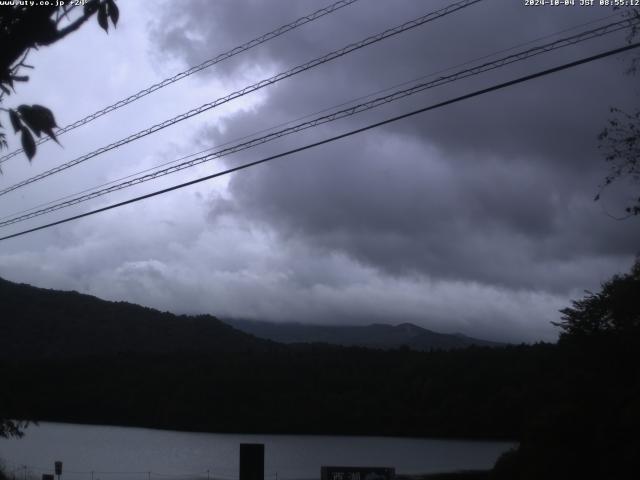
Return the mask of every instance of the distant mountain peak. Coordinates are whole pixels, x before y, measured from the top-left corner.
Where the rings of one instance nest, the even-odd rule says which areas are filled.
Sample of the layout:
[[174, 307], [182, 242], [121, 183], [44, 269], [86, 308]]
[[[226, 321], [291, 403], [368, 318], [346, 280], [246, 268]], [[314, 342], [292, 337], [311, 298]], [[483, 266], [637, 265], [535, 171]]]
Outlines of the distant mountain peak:
[[478, 339], [459, 334], [447, 334], [435, 332], [408, 322], [404, 322], [396, 325], [391, 324], [377, 323], [366, 325], [333, 325], [305, 324], [298, 322], [270, 322], [255, 320], [231, 319], [225, 319], [226, 322], [238, 329], [256, 336], [285, 344], [302, 343], [325, 343], [346, 346], [356, 346], [383, 349], [391, 349], [407, 346], [416, 350], [421, 350], [465, 348], [472, 345], [485, 346], [497, 346], [503, 344]]
[[431, 332], [431, 331], [418, 326], [411, 323], [406, 322], [398, 325], [395, 327], [402, 330], [408, 334], [418, 335], [427, 332]]

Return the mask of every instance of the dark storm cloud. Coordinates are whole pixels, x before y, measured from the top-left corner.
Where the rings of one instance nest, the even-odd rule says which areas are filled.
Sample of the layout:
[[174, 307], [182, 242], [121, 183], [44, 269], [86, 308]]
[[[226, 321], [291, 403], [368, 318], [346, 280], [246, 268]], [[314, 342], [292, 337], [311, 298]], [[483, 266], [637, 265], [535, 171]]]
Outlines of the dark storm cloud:
[[[468, 281], [514, 288], [562, 292], [591, 285], [605, 274], [624, 268], [638, 249], [640, 230], [638, 222], [613, 222], [592, 199], [604, 174], [601, 156], [597, 150], [597, 135], [606, 122], [609, 106], [635, 103], [634, 79], [623, 75], [625, 64], [616, 57], [452, 106], [234, 176], [230, 184], [231, 197], [213, 204], [212, 217], [232, 213], [276, 229], [282, 239], [295, 238], [322, 252], [340, 252], [385, 274]], [[263, 103], [253, 111], [224, 118], [221, 128], [206, 131], [219, 143], [367, 93], [613, 13], [609, 8], [525, 8], [520, 1], [487, 1], [269, 88]], [[383, 2], [362, 1], [208, 72], [201, 81], [214, 76], [231, 84], [236, 76], [261, 68], [254, 80], [290, 67], [444, 5], [449, 2]], [[195, 2], [170, 6], [159, 26], [174, 24], [175, 28], [158, 27], [155, 34], [163, 51], [193, 64], [319, 7], [318, 2]], [[363, 118], [382, 118], [599, 51], [624, 42], [624, 35], [616, 35], [538, 58], [533, 61], [428, 92]], [[357, 118], [323, 129], [317, 139], [362, 124], [366, 120]], [[266, 153], [305, 143], [291, 138], [261, 151]], [[261, 153], [241, 154], [231, 163], [259, 157]]]

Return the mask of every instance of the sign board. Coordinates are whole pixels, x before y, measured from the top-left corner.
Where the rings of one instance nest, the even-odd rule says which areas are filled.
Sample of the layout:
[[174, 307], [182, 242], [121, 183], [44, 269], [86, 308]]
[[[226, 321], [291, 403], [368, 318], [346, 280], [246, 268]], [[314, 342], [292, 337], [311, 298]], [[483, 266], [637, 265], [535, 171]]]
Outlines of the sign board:
[[54, 480], [54, 475], [52, 474], [42, 474], [42, 480]]
[[395, 476], [395, 468], [379, 467], [350, 467], [328, 466], [321, 466], [321, 480], [394, 480]]
[[55, 461], [54, 465], [55, 467], [55, 474], [57, 475], [61, 475], [62, 473], [62, 462], [60, 461]]

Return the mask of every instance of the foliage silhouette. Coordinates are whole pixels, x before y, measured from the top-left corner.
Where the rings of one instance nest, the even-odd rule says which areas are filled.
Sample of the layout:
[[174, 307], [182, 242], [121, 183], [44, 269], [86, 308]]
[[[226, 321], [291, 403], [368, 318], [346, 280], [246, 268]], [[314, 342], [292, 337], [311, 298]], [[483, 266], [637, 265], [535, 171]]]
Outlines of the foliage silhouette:
[[[28, 425], [28, 421], [21, 421], [9, 419], [0, 418], [0, 438], [4, 438], [15, 437], [19, 438], [23, 435], [23, 431]], [[0, 405], [0, 412], [2, 412], [2, 405]]]
[[[604, 154], [609, 166], [609, 171], [594, 200], [598, 201], [605, 188], [619, 180], [626, 178], [640, 187], [640, 109], [636, 106], [635, 111], [629, 112], [619, 108], [611, 108], [610, 112], [613, 116], [599, 135], [599, 147]], [[640, 195], [639, 197], [624, 208], [627, 214], [626, 218], [640, 214]], [[626, 73], [632, 75], [638, 74], [640, 67], [640, 56], [635, 55]], [[640, 28], [637, 23], [632, 29], [627, 39], [630, 44], [640, 34]], [[640, 19], [640, 8], [633, 8], [626, 11], [626, 16]]]
[[[114, 0], [89, 0], [82, 9], [82, 14], [75, 14], [81, 10], [72, 1], [64, 5], [55, 6], [55, 2], [47, 2], [51, 5], [37, 5], [19, 4], [0, 7], [0, 74], [0, 103], [15, 90], [15, 83], [28, 81], [29, 77], [22, 74], [22, 70], [34, 68], [25, 62], [30, 50], [51, 45], [61, 40], [81, 27], [88, 19], [97, 14], [97, 19], [101, 28], [108, 32], [109, 19], [115, 28], [119, 18], [119, 10]], [[2, 109], [7, 115], [15, 133], [20, 133], [22, 146], [29, 160], [35, 156], [37, 146], [33, 135], [39, 138], [43, 133], [57, 141], [54, 130], [57, 127], [53, 113], [45, 106], [35, 105], [21, 105], [16, 109]], [[0, 149], [7, 148], [6, 133], [0, 131]]]
[[562, 315], [562, 321], [554, 324], [562, 329], [561, 341], [571, 341], [578, 337], [585, 337], [608, 334], [633, 336], [640, 333], [640, 256], [634, 264], [629, 273], [615, 276], [603, 284], [600, 292], [596, 293], [588, 292], [585, 298], [571, 302], [573, 306], [561, 310]]
[[587, 292], [585, 298], [573, 302], [573, 306], [562, 310], [563, 318], [557, 325], [563, 330], [557, 349], [558, 362], [548, 375], [560, 380], [531, 418], [523, 426], [522, 441], [518, 449], [502, 457], [494, 468], [493, 479], [615, 478], [620, 479], [635, 478], [640, 464], [637, 454], [640, 449], [638, 434], [640, 426], [640, 309], [640, 257], [627, 274], [617, 275], [603, 284], [600, 293]]

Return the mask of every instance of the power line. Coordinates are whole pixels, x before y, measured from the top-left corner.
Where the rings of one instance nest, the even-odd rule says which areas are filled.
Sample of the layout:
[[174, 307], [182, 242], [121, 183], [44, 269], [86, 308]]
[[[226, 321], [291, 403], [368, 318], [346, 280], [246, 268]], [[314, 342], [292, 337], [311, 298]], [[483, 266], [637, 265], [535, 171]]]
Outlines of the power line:
[[215, 146], [206, 148], [142, 170], [134, 172], [125, 176], [54, 199], [1, 217], [0, 221], [33, 211], [94, 190], [152, 171], [213, 150], [218, 147], [229, 145], [242, 140], [292, 124], [301, 120], [345, 106], [392, 90], [399, 87], [411, 84], [424, 79], [433, 77], [440, 74], [504, 53], [571, 31], [607, 20], [614, 17], [620, 17], [622, 13], [615, 13], [589, 21], [574, 25], [556, 32], [532, 39], [507, 48], [503, 49], [427, 74], [422, 75], [414, 79], [392, 85], [356, 98], [304, 115], [300, 117], [229, 140]]
[[624, 29], [640, 23], [636, 20], [624, 20], [586, 31], [520, 52], [439, 78], [432, 81], [418, 84], [369, 101], [274, 132], [194, 159], [123, 182], [98, 190], [88, 188], [89, 193], [71, 198], [73, 195], [65, 197], [70, 199], [59, 203], [49, 202], [49, 206], [5, 220], [0, 218], [0, 227], [6, 226], [27, 220], [90, 200], [119, 190], [143, 183], [218, 158], [242, 151], [282, 137], [357, 114], [429, 89], [455, 81], [473, 76], [561, 48], [579, 43]]
[[[333, 4], [302, 17], [288, 24], [279, 27], [261, 36], [216, 56], [171, 77], [165, 79], [102, 109], [63, 127], [56, 129], [55, 133], [58, 137], [63, 134], [75, 129], [111, 112], [129, 104], [160, 89], [236, 55], [282, 35], [297, 28], [354, 3], [359, 0], [341, 0]], [[23, 149], [18, 149], [0, 158], [0, 164], [23, 152]], [[47, 135], [35, 142], [39, 145], [51, 139]]]
[[269, 78], [265, 79], [225, 96], [155, 125], [89, 153], [39, 174], [0, 190], [0, 196], [27, 185], [72, 167], [101, 154], [136, 140], [233, 100], [328, 62], [352, 52], [450, 14], [479, 2], [483, 0], [462, 0], [439, 10], [432, 12], [400, 25], [346, 46]]
[[213, 150], [218, 147], [229, 145], [242, 140], [254, 137], [262, 133], [269, 132], [319, 114], [327, 112], [392, 90], [396, 88], [414, 83], [424, 79], [433, 77], [439, 74], [486, 59], [493, 57], [499, 54], [511, 51], [537, 42], [552, 37], [609, 19], [613, 17], [622, 16], [618, 12], [593, 20], [575, 25], [559, 31], [546, 35], [479, 57], [427, 74], [422, 75], [414, 79], [399, 83], [335, 105], [304, 115], [300, 117], [229, 140], [215, 146], [206, 148], [154, 166], [127, 175], [74, 193], [70, 194], [0, 217], [0, 221], [50, 205], [73, 197], [88, 192], [149, 172]]
[[297, 153], [345, 138], [403, 119], [465, 100], [561, 71], [640, 47], [640, 42], [631, 44], [545, 70], [479, 90], [422, 108], [356, 129], [316, 142], [284, 152], [238, 166], [193, 180], [114, 204], [26, 230], [9, 235], [0, 237], [0, 241], [6, 240], [96, 214], [143, 200], [199, 183], [211, 179], [226, 175], [277, 159]]
[[396, 88], [414, 83], [424, 79], [433, 77], [460, 67], [472, 64], [479, 61], [493, 57], [499, 54], [511, 51], [537, 42], [552, 37], [609, 19], [613, 17], [621, 16], [621, 13], [614, 13], [600, 18], [572, 26], [562, 30], [546, 35], [479, 57], [427, 74], [422, 75], [414, 79], [402, 82], [320, 110], [304, 115], [300, 117], [229, 140], [215, 146], [206, 148], [154, 166], [127, 175], [74, 193], [70, 194], [0, 217], [0, 221], [50, 205], [96, 189], [110, 185], [163, 167], [213, 150], [218, 147], [226, 146], [245, 139], [286, 126], [313, 116], [333, 110], [392, 90]]

